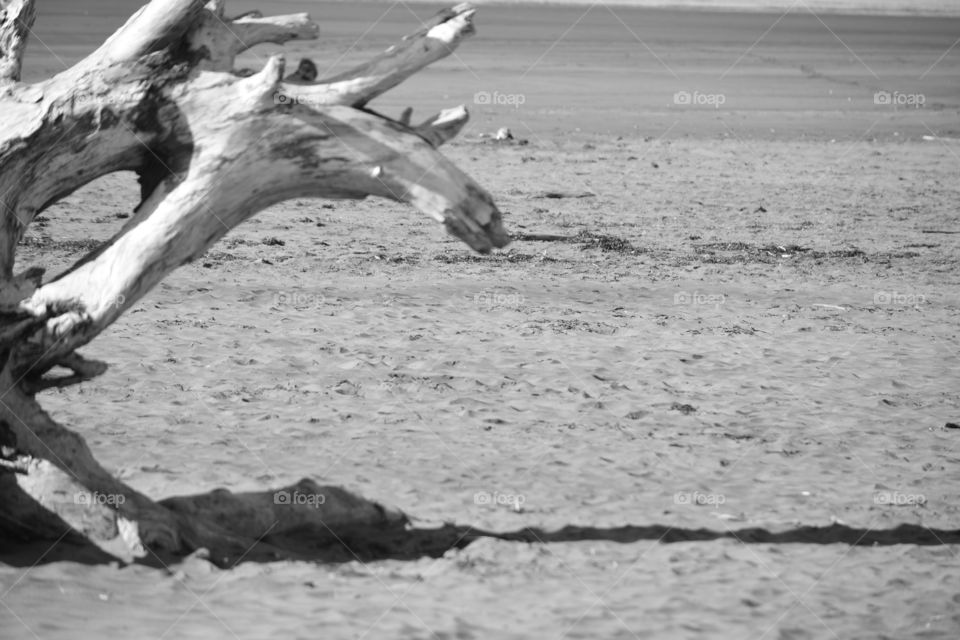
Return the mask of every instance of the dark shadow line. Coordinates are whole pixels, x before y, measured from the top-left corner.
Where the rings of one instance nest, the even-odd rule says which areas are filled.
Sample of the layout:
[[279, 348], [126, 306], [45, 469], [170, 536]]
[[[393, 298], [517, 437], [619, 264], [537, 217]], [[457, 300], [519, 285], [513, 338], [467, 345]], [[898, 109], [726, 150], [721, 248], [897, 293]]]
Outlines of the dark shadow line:
[[[359, 528], [338, 531], [336, 536], [312, 526], [294, 529], [264, 537], [259, 548], [252, 548], [241, 561], [263, 563], [294, 560], [333, 564], [357, 561], [372, 562], [383, 560], [417, 560], [426, 557], [438, 558], [452, 550], [463, 549], [482, 538], [529, 544], [549, 544], [573, 542], [600, 541], [627, 544], [643, 541], [655, 541], [665, 544], [735, 540], [745, 544], [840, 544], [864, 547], [902, 545], [935, 546], [960, 544], [960, 530], [932, 528], [910, 524], [884, 529], [866, 529], [837, 524], [825, 526], [804, 526], [777, 532], [757, 527], [730, 530], [694, 529], [662, 525], [603, 527], [569, 525], [557, 530], [526, 528], [505, 532], [494, 532], [456, 524], [429, 529], [399, 525], [382, 528]], [[9, 541], [0, 542], [0, 563], [20, 567], [64, 561], [92, 564], [104, 564], [117, 561], [90, 544], [64, 541], [51, 550], [48, 542], [13, 543]], [[152, 556], [137, 563], [158, 567], [175, 565], [182, 557], [165, 554], [163, 558]]]
[[[425, 557], [440, 557], [451, 550], [464, 548], [483, 538], [531, 544], [549, 544], [570, 542], [603, 541], [627, 544], [646, 540], [668, 544], [684, 542], [707, 542], [721, 540], [735, 540], [745, 544], [843, 544], [853, 546], [888, 546], [904, 544], [926, 546], [960, 544], [960, 530], [939, 529], [907, 524], [887, 529], [866, 529], [837, 524], [825, 526], [804, 526], [777, 532], [757, 527], [729, 530], [693, 529], [664, 525], [601, 527], [571, 525], [552, 531], [536, 528], [527, 528], [506, 532], [493, 532], [462, 525], [448, 524], [435, 529], [397, 528], [393, 530], [361, 531], [340, 535], [336, 544], [327, 544], [320, 548], [307, 549], [301, 546], [297, 551], [308, 559], [330, 562], [360, 560], [367, 562], [387, 559], [414, 560]], [[294, 550], [304, 539], [303, 532], [289, 532], [283, 536], [270, 538], [271, 544]]]
[[960, 544], [960, 530], [946, 530], [908, 524], [903, 524], [891, 529], [869, 529], [850, 527], [839, 523], [826, 526], [806, 526], [775, 532], [759, 527], [720, 531], [703, 528], [699, 529], [680, 528], [663, 525], [638, 526], [630, 525], [608, 528], [585, 526], [568, 526], [555, 531], [547, 531], [537, 528], [525, 528], [514, 532], [502, 533], [479, 532], [482, 536], [521, 542], [542, 542], [547, 543], [585, 541], [606, 541], [629, 543], [644, 540], [657, 540], [668, 543], [732, 539], [748, 544], [845, 544], [853, 546], [885, 546], [908, 544], [930, 546], [952, 544]]

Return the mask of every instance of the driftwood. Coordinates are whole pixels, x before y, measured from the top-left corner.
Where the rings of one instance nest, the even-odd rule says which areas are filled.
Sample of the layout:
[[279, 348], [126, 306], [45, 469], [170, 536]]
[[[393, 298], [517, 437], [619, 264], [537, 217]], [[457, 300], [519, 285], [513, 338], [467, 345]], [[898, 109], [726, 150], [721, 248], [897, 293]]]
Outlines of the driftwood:
[[[290, 530], [325, 532], [403, 526], [404, 516], [334, 488], [318, 487], [307, 480], [280, 490], [316, 499], [279, 503], [275, 491], [237, 496], [225, 491], [156, 502], [114, 478], [98, 464], [81, 436], [53, 420], [38, 404], [36, 394], [49, 388], [76, 384], [102, 374], [107, 366], [77, 353], [174, 269], [197, 258], [229, 230], [271, 204], [296, 197], [361, 198], [371, 195], [406, 202], [434, 218], [474, 249], [484, 253], [510, 242], [490, 195], [437, 151], [468, 119], [464, 107], [446, 110], [414, 127], [408, 112], [397, 122], [364, 108], [369, 101], [453, 50], [472, 30], [473, 9], [465, 3], [439, 13], [422, 28], [368, 63], [329, 78], [316, 79], [316, 65], [305, 59], [294, 73], [284, 74], [284, 58], [273, 55], [260, 70], [248, 75], [233, 69], [236, 54], [259, 43], [317, 38], [318, 27], [306, 14], [264, 17], [257, 12], [226, 18], [223, 0], [152, 0], [91, 55], [53, 78], [34, 84], [20, 82], [21, 56], [35, 13], [34, 0], [0, 0], [0, 367], [0, 537], [86, 539], [122, 560], [182, 555], [205, 547], [217, 563], [229, 565], [250, 552], [296, 555], [286, 547], [268, 543]], [[138, 172], [142, 201], [125, 225], [111, 240], [56, 277], [45, 281], [40, 268], [14, 274], [16, 245], [37, 215], [91, 180], [122, 169]]]

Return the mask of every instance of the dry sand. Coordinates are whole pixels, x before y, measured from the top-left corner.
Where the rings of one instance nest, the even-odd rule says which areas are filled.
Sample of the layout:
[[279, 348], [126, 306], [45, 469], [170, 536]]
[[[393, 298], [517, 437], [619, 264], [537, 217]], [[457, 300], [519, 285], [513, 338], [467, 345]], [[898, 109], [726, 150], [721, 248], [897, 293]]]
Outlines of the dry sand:
[[[111, 363], [109, 374], [79, 388], [46, 394], [45, 407], [84, 433], [99, 458], [128, 482], [156, 498], [213, 489], [265, 489], [307, 476], [349, 488], [407, 511], [419, 527], [451, 522], [499, 531], [596, 526], [584, 541], [536, 544], [483, 540], [438, 558], [318, 566], [300, 563], [248, 564], [224, 573], [194, 559], [168, 571], [56, 562], [0, 569], [0, 636], [51, 638], [520, 638], [956, 638], [960, 631], [957, 484], [960, 423], [960, 280], [957, 269], [960, 144], [946, 138], [958, 136], [957, 50], [947, 53], [960, 21], [833, 17], [787, 16], [740, 59], [777, 17], [596, 8], [558, 40], [584, 10], [487, 7], [477, 16], [481, 35], [377, 104], [390, 114], [411, 102], [422, 113], [470, 100], [478, 90], [526, 97], [522, 106], [470, 105], [475, 120], [446, 154], [492, 190], [514, 233], [576, 236], [571, 242], [518, 241], [502, 254], [478, 258], [417, 213], [393, 203], [292, 201], [265, 212], [218, 244], [204, 260], [176, 272], [86, 351]], [[65, 267], [118, 228], [137, 199], [132, 175], [101, 179], [48, 211], [21, 251], [21, 263]], [[388, 6], [309, 3], [329, 39], [290, 48], [342, 66], [382, 48], [432, 9], [397, 5], [351, 50], [352, 43]], [[110, 30], [76, 18], [58, 32], [48, 11], [36, 31], [68, 63]], [[722, 108], [681, 108], [671, 98], [677, 90], [726, 93]], [[872, 103], [877, 89], [927, 96], [923, 109], [896, 109]], [[753, 528], [780, 535], [775, 541], [689, 540]], [[493, 144], [478, 136], [505, 124], [528, 144]], [[33, 69], [55, 70], [55, 58], [33, 47]], [[271, 13], [308, 4], [271, 3]], [[119, 2], [95, 9], [120, 16]]]

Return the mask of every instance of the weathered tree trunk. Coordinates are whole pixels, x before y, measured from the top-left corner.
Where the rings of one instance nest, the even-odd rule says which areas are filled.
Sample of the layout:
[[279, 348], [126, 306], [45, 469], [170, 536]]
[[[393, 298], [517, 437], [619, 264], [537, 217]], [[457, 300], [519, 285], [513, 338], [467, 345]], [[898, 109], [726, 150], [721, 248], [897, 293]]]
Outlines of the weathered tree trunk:
[[[23, 46], [35, 15], [33, 0], [0, 0], [0, 415], [0, 535], [54, 538], [80, 535], [120, 559], [188, 553], [205, 546], [217, 563], [231, 564], [247, 553], [292, 554], [291, 549], [266, 543], [291, 529], [338, 537], [338, 531], [403, 526], [404, 517], [335, 488], [319, 487], [305, 480], [282, 491], [325, 496], [307, 503], [278, 503], [274, 493], [235, 495], [225, 491], [157, 503], [112, 477], [96, 461], [81, 436], [54, 421], [38, 404], [35, 394], [47, 388], [78, 383], [104, 373], [107, 365], [82, 358], [75, 350], [91, 341], [173, 270], [197, 257], [235, 226], [273, 203], [296, 197], [361, 198], [372, 195], [410, 203], [435, 219], [481, 253], [510, 242], [491, 197], [436, 150], [468, 120], [465, 108], [448, 109], [416, 126], [386, 118], [361, 107], [425, 66], [449, 54], [472, 29], [470, 5], [459, 5], [436, 15], [430, 23], [368, 63], [328, 79], [310, 80], [316, 69], [308, 60], [285, 80], [283, 57], [273, 56], [259, 72], [245, 75], [234, 71], [234, 56], [255, 44], [316, 37], [318, 29], [306, 14], [266, 17], [252, 14], [226, 19], [222, 0], [152, 0], [89, 57], [49, 80], [30, 85], [19, 82]], [[44, 282], [41, 269], [13, 274], [16, 246], [24, 231], [40, 212], [93, 179], [123, 169], [139, 173], [142, 201], [129, 221], [110, 241], [55, 278]]]

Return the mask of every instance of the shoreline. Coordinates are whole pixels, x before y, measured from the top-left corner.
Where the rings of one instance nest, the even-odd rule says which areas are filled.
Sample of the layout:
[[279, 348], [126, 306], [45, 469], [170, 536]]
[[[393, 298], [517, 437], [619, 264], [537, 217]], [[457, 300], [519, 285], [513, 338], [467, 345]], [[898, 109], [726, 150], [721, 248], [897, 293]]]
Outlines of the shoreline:
[[[609, 0], [603, 2], [593, 2], [587, 0], [471, 0], [471, 4], [479, 6], [495, 6], [512, 7], [523, 6], [564, 7], [645, 9], [707, 13], [785, 14], [797, 12], [838, 16], [940, 18], [960, 18], [960, 6], [941, 0], [913, 2], [878, 2], [874, 0], [849, 0], [845, 2], [809, 0], [786, 0], [776, 1], [766, 0], [759, 4], [743, 0]], [[329, 2], [361, 4], [390, 4], [385, 0], [323, 0]], [[436, 0], [411, 0], [409, 4], [426, 5], [447, 5]], [[302, 4], [313, 4], [305, 0]]]

